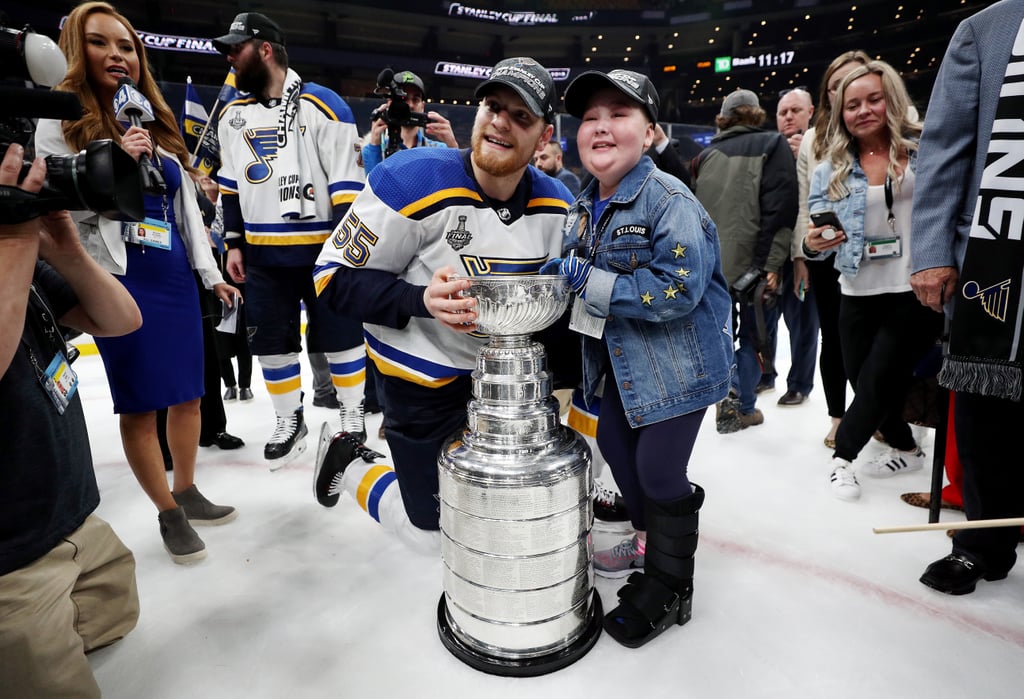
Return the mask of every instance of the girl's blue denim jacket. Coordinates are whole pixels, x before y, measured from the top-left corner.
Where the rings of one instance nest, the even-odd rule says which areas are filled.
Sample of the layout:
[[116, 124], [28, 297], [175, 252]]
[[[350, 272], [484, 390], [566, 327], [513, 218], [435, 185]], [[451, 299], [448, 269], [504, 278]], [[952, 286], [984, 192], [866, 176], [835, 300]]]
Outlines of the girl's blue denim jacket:
[[677, 179], [657, 169], [650, 158], [646, 156], [623, 178], [596, 227], [592, 224], [593, 200], [599, 184], [594, 179], [571, 207], [565, 228], [566, 247], [595, 265], [581, 300], [589, 314], [607, 318], [602, 340], [583, 336], [584, 398], [590, 404], [609, 358], [613, 367], [607, 381], [616, 381], [630, 425], [638, 427], [683, 415], [715, 403], [727, 395], [733, 363], [732, 304], [721, 266], [716, 226], [688, 188]]
[[[808, 212], [813, 213], [828, 210], [834, 211], [843, 225], [847, 239], [837, 248], [826, 252], [826, 255], [835, 252], [834, 267], [843, 274], [854, 278], [857, 274], [864, 249], [864, 218], [866, 209], [868, 185], [867, 177], [860, 165], [859, 160], [854, 156], [852, 168], [844, 183], [849, 193], [845, 197], [834, 201], [828, 198], [828, 184], [833, 172], [832, 163], [828, 159], [820, 163], [813, 172], [808, 197]], [[909, 168], [916, 173], [917, 151], [910, 151]], [[806, 236], [806, 230], [800, 234]]]

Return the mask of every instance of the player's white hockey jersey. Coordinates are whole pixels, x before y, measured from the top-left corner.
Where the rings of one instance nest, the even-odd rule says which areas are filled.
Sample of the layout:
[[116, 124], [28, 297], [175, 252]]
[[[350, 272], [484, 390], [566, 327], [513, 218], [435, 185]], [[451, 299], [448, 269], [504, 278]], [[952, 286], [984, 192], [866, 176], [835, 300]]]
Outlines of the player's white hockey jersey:
[[[472, 175], [469, 151], [449, 149], [416, 149], [396, 153], [371, 172], [368, 183], [320, 254], [314, 274], [319, 295], [335, 303], [342, 292], [348, 305], [356, 303], [366, 308], [339, 310], [369, 320], [381, 317], [384, 303], [394, 305], [394, 276], [403, 281], [409, 303], [388, 317], [398, 317], [390, 325], [365, 323], [368, 352], [383, 373], [428, 386], [440, 386], [474, 369], [477, 350], [487, 337], [455, 333], [427, 315], [420, 299], [417, 310], [411, 310], [435, 271], [447, 265], [467, 276], [502, 274], [534, 274], [548, 258], [561, 254], [562, 230], [571, 196], [565, 186], [530, 165], [515, 195], [507, 202], [493, 202], [482, 193]], [[358, 285], [358, 297], [348, 286]], [[331, 289], [342, 284], [346, 289]]]

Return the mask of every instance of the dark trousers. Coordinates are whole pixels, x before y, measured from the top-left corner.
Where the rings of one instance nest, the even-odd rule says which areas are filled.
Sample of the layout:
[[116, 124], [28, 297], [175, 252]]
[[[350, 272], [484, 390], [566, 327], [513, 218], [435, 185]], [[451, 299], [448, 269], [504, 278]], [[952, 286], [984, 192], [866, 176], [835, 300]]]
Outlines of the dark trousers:
[[942, 316], [921, 305], [912, 292], [865, 296], [843, 296], [839, 313], [844, 363], [855, 391], [855, 395], [837, 431], [835, 455], [852, 462], [876, 430], [880, 430], [890, 446], [903, 450], [913, 449], [916, 443], [908, 423], [902, 419], [903, 406], [915, 367], [934, 344], [942, 329]]
[[[965, 512], [969, 520], [1019, 517], [1024, 516], [1024, 462], [1016, 436], [1024, 422], [1024, 403], [966, 393], [957, 393], [954, 405], [956, 442], [963, 469], [963, 497]], [[993, 571], [1008, 571], [1015, 564], [1017, 547], [1021, 532], [1020, 526], [955, 531], [953, 539], [953, 552], [967, 556]]]
[[832, 258], [825, 260], [807, 262], [808, 272], [815, 299], [820, 331], [820, 374], [829, 416], [839, 418], [845, 414], [847, 402], [846, 396], [847, 376], [843, 362], [842, 347], [839, 330], [839, 314], [841, 294], [838, 282], [839, 272], [834, 268]]
[[604, 393], [601, 400], [596, 439], [602, 454], [608, 463], [629, 511], [634, 529], [646, 531], [645, 498], [661, 502], [673, 501], [691, 495], [693, 490], [687, 475], [689, 461], [706, 409], [702, 408], [688, 414], [633, 429], [628, 422], [614, 378], [610, 373], [606, 378]]
[[[819, 324], [813, 286], [805, 292], [805, 297], [802, 302], [793, 291], [793, 265], [791, 260], [786, 260], [782, 273], [780, 305], [782, 315], [789, 333], [791, 364], [787, 377], [787, 390], [809, 395], [813, 388], [818, 349]], [[777, 327], [776, 323], [772, 337], [772, 347], [776, 347]], [[767, 380], [763, 376], [762, 383]], [[774, 374], [771, 378], [774, 383]]]
[[412, 524], [420, 529], [439, 530], [438, 471], [438, 457], [446, 441], [466, 425], [467, 407], [472, 388], [470, 375], [461, 376], [445, 386], [429, 388], [398, 378], [377, 373], [377, 390], [385, 399], [384, 428], [405, 509]]

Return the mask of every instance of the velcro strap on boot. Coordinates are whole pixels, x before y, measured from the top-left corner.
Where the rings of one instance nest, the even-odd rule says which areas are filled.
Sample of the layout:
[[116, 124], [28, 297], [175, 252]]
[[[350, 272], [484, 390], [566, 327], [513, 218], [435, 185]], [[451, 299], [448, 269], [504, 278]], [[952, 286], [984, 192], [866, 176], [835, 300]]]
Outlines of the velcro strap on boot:
[[666, 615], [676, 609], [680, 600], [680, 595], [656, 578], [650, 575], [635, 573], [630, 576], [628, 584], [619, 590], [618, 595], [621, 601], [630, 605], [654, 628], [665, 619]]

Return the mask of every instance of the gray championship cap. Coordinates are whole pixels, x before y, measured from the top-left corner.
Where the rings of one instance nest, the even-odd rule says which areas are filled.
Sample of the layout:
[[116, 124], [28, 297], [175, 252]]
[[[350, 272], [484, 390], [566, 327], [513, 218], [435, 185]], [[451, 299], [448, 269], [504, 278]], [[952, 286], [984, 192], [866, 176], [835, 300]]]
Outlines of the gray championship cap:
[[751, 91], [743, 89], [738, 89], [731, 93], [724, 99], [720, 113], [721, 116], [728, 117], [733, 116], [737, 108], [743, 106], [755, 107], [760, 107], [757, 95]]

